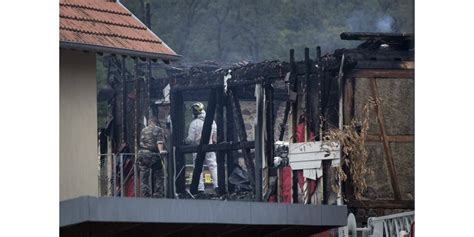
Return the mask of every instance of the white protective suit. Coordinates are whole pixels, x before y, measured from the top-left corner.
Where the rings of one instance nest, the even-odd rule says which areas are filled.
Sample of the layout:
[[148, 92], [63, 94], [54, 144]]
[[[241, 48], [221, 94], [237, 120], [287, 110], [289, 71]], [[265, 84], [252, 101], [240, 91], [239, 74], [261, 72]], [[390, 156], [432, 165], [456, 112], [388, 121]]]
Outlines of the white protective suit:
[[[203, 128], [204, 120], [206, 115], [204, 111], [196, 117], [190, 124], [188, 132], [188, 135], [185, 140], [186, 144], [198, 145], [200, 141], [201, 137], [201, 133]], [[216, 156], [215, 152], [207, 152], [205, 156], [204, 162], [203, 164], [207, 165], [211, 173], [213, 184], [214, 189], [218, 187], [217, 176], [217, 169]], [[210, 139], [209, 144], [211, 144], [213, 140], [216, 140], [217, 134], [217, 127], [215, 122], [213, 121], [211, 132], [211, 136]], [[205, 187], [204, 185], [203, 174], [201, 173], [198, 189], [200, 191], [204, 191]], [[193, 153], [193, 160], [194, 164], [198, 153]]]

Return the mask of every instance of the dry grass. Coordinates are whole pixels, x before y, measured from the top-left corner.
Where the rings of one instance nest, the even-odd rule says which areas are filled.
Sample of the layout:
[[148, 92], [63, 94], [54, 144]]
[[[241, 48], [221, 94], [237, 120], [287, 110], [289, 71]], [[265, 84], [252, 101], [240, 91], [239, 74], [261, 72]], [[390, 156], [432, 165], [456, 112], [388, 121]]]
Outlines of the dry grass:
[[[365, 145], [366, 137], [369, 127], [369, 117], [371, 108], [378, 103], [380, 103], [380, 99], [375, 99], [371, 97], [365, 105], [363, 109], [363, 113], [360, 120], [354, 119], [352, 120], [350, 125], [344, 125], [342, 129], [334, 128], [329, 129], [324, 135], [323, 140], [328, 142], [331, 141], [339, 141], [342, 147], [342, 158], [339, 166], [336, 167], [336, 180], [347, 181], [347, 175], [342, 168], [345, 164], [349, 169], [349, 174], [352, 178], [354, 192], [356, 199], [360, 199], [367, 188], [366, 178], [372, 171], [367, 167], [368, 153]], [[341, 190], [337, 186], [332, 188], [335, 190]], [[335, 185], [339, 185], [338, 181]]]

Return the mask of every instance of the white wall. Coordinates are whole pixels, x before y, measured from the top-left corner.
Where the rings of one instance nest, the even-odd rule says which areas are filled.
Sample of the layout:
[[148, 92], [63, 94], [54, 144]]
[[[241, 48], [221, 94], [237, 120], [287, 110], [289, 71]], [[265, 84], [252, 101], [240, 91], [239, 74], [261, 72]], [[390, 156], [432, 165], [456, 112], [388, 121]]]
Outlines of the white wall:
[[94, 53], [85, 53], [81, 51], [66, 50], [60, 49], [60, 200], [68, 199], [84, 195], [98, 196], [98, 169], [97, 146], [97, 113], [96, 90], [96, 59]]

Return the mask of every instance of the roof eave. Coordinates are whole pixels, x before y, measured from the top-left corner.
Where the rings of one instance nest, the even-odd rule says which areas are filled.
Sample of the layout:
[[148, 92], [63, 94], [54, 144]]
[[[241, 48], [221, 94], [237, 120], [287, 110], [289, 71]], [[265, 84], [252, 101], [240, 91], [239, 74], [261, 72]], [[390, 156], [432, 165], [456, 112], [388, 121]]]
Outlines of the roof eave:
[[159, 53], [155, 53], [139, 51], [127, 49], [110, 47], [97, 45], [80, 43], [67, 41], [60, 41], [60, 48], [69, 49], [73, 49], [80, 50], [115, 54], [128, 56], [132, 57], [145, 58], [153, 60], [158, 60], [158, 59], [166, 61], [178, 61], [181, 55], [174, 55]]

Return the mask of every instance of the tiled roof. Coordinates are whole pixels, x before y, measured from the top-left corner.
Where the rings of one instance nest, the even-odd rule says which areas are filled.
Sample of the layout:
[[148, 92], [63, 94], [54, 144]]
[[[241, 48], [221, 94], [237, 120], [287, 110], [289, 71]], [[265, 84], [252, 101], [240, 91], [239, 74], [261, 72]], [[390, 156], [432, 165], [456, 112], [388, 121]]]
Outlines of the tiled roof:
[[167, 59], [175, 59], [178, 55], [150, 30], [127, 9], [121, 3], [111, 0], [60, 0], [60, 37], [61, 47], [68, 47], [72, 48], [77, 47], [81, 49], [88, 49], [107, 52], [115, 52], [127, 55]]

